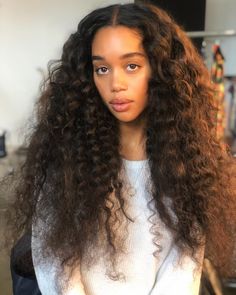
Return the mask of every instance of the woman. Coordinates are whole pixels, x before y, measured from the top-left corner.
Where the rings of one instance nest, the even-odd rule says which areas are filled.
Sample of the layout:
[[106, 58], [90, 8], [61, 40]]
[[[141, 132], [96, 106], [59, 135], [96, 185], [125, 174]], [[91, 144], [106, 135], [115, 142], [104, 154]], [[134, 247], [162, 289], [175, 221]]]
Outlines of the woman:
[[176, 23], [162, 10], [150, 5], [136, 4], [107, 6], [93, 11], [80, 22], [78, 29], [64, 45], [62, 57], [51, 69], [47, 83], [38, 104], [38, 122], [29, 144], [28, 153], [15, 203], [15, 233], [30, 230], [32, 223], [32, 252], [35, 271], [39, 287], [43, 295], [62, 294], [104, 295], [109, 294], [161, 295], [168, 294], [183, 295], [198, 294], [204, 252], [224, 273], [223, 265], [230, 256], [231, 247], [229, 234], [232, 228], [234, 208], [233, 175], [233, 158], [215, 139], [213, 92], [207, 70], [190, 41]]

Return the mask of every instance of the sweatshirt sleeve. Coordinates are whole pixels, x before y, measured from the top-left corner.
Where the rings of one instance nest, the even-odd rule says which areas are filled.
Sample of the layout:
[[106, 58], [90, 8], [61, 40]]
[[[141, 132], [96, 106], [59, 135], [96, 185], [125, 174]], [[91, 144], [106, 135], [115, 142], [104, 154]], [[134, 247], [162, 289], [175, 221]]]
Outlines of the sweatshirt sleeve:
[[177, 248], [173, 247], [165, 259], [159, 270], [157, 275], [155, 284], [150, 295], [167, 295], [171, 294], [180, 295], [198, 295], [199, 293], [200, 282], [202, 270], [202, 266], [204, 254], [204, 248], [200, 249], [198, 254], [200, 258], [201, 263], [201, 267], [197, 268], [196, 264], [190, 256], [186, 256], [181, 259], [181, 263], [179, 263], [179, 254]]
[[[32, 253], [32, 257], [35, 273], [39, 288], [42, 294], [43, 295], [58, 295], [57, 287], [59, 282], [59, 284], [63, 281], [58, 278], [58, 274], [61, 268], [60, 262], [57, 258], [52, 256], [44, 258], [43, 259], [41, 254], [42, 240], [42, 233], [46, 230], [47, 226], [44, 221], [37, 221], [37, 225], [35, 222], [32, 227], [32, 239], [31, 243]], [[64, 295], [86, 295], [83, 283], [81, 277], [80, 267], [78, 266], [73, 273], [71, 278], [69, 281], [69, 285], [66, 286], [65, 290]], [[67, 275], [67, 270], [65, 270], [65, 271]]]

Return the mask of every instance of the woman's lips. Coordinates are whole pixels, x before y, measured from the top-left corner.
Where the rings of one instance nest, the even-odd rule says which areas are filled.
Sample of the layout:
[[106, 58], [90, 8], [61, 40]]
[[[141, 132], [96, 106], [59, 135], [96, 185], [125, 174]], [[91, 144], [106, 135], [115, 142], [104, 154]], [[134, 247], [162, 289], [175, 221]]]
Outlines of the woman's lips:
[[131, 100], [125, 99], [114, 99], [110, 101], [111, 106], [114, 111], [119, 112], [123, 112], [128, 110], [129, 109], [132, 102]]

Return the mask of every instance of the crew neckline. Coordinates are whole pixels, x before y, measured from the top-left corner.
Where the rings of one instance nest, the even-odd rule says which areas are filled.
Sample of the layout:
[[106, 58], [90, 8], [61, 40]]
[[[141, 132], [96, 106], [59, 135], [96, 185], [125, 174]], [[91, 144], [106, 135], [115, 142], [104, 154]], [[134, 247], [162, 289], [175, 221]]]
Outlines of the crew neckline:
[[122, 160], [125, 166], [131, 168], [138, 168], [148, 163], [148, 159], [140, 160], [128, 160], [124, 158], [122, 158]]

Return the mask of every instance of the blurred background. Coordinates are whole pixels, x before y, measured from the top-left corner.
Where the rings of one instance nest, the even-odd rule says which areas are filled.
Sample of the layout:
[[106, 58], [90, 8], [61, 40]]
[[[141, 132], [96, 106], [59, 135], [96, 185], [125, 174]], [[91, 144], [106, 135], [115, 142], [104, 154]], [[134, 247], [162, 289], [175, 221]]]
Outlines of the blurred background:
[[[77, 0], [58, 1], [54, 0], [0, 0], [0, 178], [13, 172], [25, 158], [25, 139], [30, 132], [29, 126], [34, 122], [34, 105], [40, 93], [40, 86], [42, 81], [47, 75], [47, 65], [49, 60], [59, 59], [61, 54], [62, 46], [70, 34], [75, 31], [79, 21], [84, 16], [91, 10], [99, 7], [114, 3], [143, 2], [155, 4], [167, 10], [188, 33], [198, 50], [211, 74], [212, 80], [215, 86], [215, 100], [219, 110], [216, 120], [217, 130], [217, 138], [230, 148], [232, 154], [236, 154], [236, 46], [236, 0], [200, 0], [196, 1], [182, 0], [127, 1], [107, 0], [108, 1], [94, 0], [81, 1]], [[0, 251], [0, 294], [7, 295], [12, 294], [9, 267], [9, 259], [5, 252]], [[4, 226], [4, 213], [10, 197], [10, 191], [0, 187], [0, 241], [2, 237], [2, 230]], [[235, 283], [235, 277], [225, 278], [224, 283], [225, 294], [236, 294]]]

